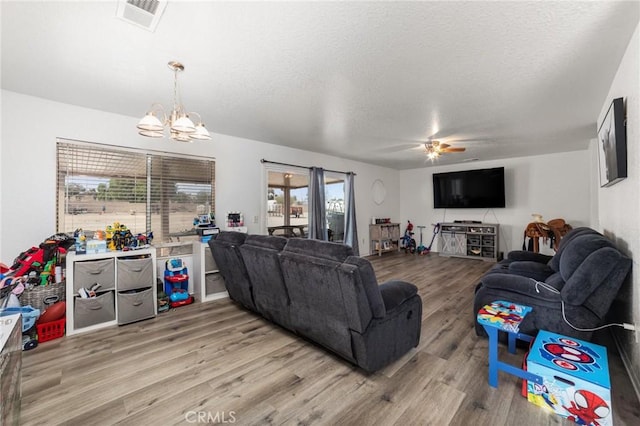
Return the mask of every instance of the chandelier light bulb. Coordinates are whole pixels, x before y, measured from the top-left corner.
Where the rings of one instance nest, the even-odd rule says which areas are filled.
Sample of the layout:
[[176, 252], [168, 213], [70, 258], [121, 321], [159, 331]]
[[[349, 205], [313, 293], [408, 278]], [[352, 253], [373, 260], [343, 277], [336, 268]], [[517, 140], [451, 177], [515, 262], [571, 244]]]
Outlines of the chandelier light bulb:
[[138, 122], [137, 128], [142, 130], [149, 131], [162, 131], [164, 128], [163, 123], [154, 115], [152, 111], [150, 111]]

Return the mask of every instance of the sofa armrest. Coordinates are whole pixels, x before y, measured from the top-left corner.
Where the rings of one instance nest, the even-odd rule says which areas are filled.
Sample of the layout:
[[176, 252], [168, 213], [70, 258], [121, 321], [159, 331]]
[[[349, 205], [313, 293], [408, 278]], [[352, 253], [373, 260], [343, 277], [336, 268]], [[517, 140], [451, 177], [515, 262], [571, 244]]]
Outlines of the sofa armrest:
[[[490, 274], [485, 276], [481, 280], [480, 287], [484, 287], [488, 289], [493, 289], [511, 293], [515, 293], [527, 296], [533, 299], [550, 302], [560, 302], [561, 298], [560, 294], [550, 290], [541, 282], [531, 278], [516, 275], [504, 274]], [[536, 285], [537, 282], [541, 284]], [[506, 294], [504, 297], [507, 298]]]
[[[419, 344], [422, 324], [422, 301], [419, 295], [415, 294], [392, 309], [387, 308], [387, 315], [383, 318], [373, 318], [366, 331], [361, 333], [351, 330], [352, 344], [357, 364], [367, 372], [374, 372], [396, 360]], [[389, 298], [389, 304], [394, 303]], [[397, 287], [407, 287], [402, 285]]]
[[533, 261], [514, 261], [508, 264], [508, 270], [509, 274], [518, 275], [534, 279], [539, 281], [543, 281], [556, 272], [546, 264]]
[[551, 260], [552, 256], [542, 254], [528, 251], [516, 250], [508, 253], [507, 258], [512, 261], [530, 261], [545, 264]]
[[392, 311], [397, 307], [403, 304], [407, 300], [417, 294], [417, 287], [410, 283], [402, 281], [394, 280], [380, 285], [379, 287], [386, 311], [388, 313]]

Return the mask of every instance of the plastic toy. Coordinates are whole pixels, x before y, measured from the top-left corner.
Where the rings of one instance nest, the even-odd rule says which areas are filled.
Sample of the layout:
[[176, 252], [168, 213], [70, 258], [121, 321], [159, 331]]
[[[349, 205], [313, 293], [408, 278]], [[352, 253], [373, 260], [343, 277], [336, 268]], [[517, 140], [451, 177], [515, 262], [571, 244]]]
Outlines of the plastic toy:
[[404, 235], [401, 240], [401, 247], [405, 250], [405, 254], [408, 250], [412, 255], [416, 250], [416, 241], [412, 236], [414, 235], [413, 228], [413, 224], [408, 220], [406, 229]]
[[165, 286], [165, 293], [169, 295], [170, 305], [173, 308], [186, 305], [193, 303], [193, 298], [188, 292], [188, 283], [189, 279], [188, 270], [182, 258], [173, 258], [167, 260], [164, 274]]
[[34, 327], [36, 320], [40, 315], [40, 310], [34, 308], [30, 306], [24, 306], [20, 307], [7, 307], [0, 310], [0, 317], [20, 313], [22, 316], [22, 332], [23, 336], [22, 341], [22, 348], [24, 351], [32, 349], [38, 346], [37, 334]]
[[157, 299], [158, 303], [158, 313], [160, 313], [168, 311], [170, 307], [170, 299], [163, 290], [158, 293]]
[[26, 275], [35, 267], [42, 265], [44, 258], [44, 250], [36, 247], [32, 247], [26, 251], [22, 253], [15, 259], [13, 264], [10, 269], [10, 272], [6, 275], [21, 276]]

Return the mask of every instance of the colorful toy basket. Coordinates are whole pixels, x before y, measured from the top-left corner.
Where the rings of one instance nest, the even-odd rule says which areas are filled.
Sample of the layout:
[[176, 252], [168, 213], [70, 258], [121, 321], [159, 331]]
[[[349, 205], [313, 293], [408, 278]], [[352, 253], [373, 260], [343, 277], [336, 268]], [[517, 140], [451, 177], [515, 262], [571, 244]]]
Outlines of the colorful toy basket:
[[44, 323], [36, 325], [37, 329], [38, 341], [40, 343], [52, 340], [58, 338], [63, 337], [65, 332], [66, 318], [62, 318], [62, 319], [54, 321]]

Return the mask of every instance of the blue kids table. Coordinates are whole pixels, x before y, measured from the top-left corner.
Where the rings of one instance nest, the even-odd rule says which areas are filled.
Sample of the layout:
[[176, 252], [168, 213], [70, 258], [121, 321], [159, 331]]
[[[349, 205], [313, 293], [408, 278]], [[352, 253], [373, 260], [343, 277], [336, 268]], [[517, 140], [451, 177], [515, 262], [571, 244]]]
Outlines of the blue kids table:
[[508, 336], [508, 348], [510, 353], [516, 353], [516, 341], [517, 339], [529, 342], [533, 341], [533, 337], [519, 332], [519, 326], [526, 314], [532, 310], [531, 307], [520, 305], [505, 301], [495, 301], [479, 310], [477, 317], [478, 323], [482, 325], [489, 337], [489, 385], [493, 387], [498, 387], [498, 371], [501, 370], [505, 372], [535, 383], [542, 384], [542, 378], [540, 377], [501, 361], [498, 358], [498, 331], [506, 332]]

